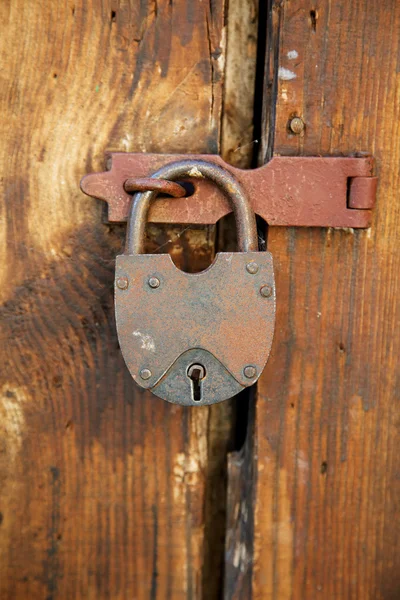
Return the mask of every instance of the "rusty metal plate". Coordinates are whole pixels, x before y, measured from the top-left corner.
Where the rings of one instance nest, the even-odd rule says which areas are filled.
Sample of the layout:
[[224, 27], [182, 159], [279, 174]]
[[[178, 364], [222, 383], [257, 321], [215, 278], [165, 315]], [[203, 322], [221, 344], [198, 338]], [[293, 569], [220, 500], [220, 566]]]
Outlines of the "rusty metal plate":
[[[142, 387], [148, 389], [168, 401], [185, 405], [210, 404], [224, 400], [257, 381], [267, 361], [272, 344], [275, 316], [275, 290], [272, 258], [270, 252], [218, 253], [211, 267], [200, 273], [185, 273], [175, 266], [169, 255], [120, 255], [116, 260], [115, 304], [118, 336], [122, 353], [133, 378]], [[202, 382], [203, 392], [201, 400], [195, 401], [191, 393], [192, 382], [187, 374], [188, 367], [198, 362], [205, 367], [206, 374]]]
[[[245, 170], [232, 167], [216, 155], [187, 155], [131, 153], [109, 153], [107, 163], [109, 171], [88, 175], [81, 180], [81, 190], [88, 195], [108, 202], [108, 218], [110, 222], [123, 222], [127, 220], [131, 196], [123, 189], [127, 179], [147, 177], [165, 164], [185, 159], [205, 160], [220, 165], [232, 173], [242, 186], [250, 200], [253, 210], [270, 225], [281, 226], [305, 226], [366, 228], [370, 226], [373, 206], [375, 202], [377, 179], [372, 176], [373, 157], [274, 157], [269, 163], [257, 169]], [[158, 198], [150, 208], [149, 220], [153, 222], [174, 223], [213, 224], [232, 209], [221, 191], [208, 180], [191, 180], [195, 189], [193, 196], [181, 198]]]

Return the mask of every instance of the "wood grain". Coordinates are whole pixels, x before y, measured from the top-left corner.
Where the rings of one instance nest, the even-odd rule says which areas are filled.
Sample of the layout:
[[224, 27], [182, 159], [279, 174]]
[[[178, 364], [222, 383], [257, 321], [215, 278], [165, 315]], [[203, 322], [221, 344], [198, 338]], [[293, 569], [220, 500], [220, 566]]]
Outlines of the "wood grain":
[[[247, 168], [251, 167], [256, 145], [254, 137], [254, 112], [259, 6], [255, 0], [230, 0], [227, 22], [227, 48], [223, 104], [223, 119], [221, 145], [221, 155], [228, 162], [236, 167]], [[240, 597], [248, 598], [251, 591], [251, 558], [253, 529], [252, 524], [252, 489], [253, 437], [249, 435], [245, 446], [242, 447], [248, 416], [249, 396], [254, 390], [245, 390], [240, 395], [224, 404], [231, 407], [230, 417], [231, 444], [225, 444], [225, 452], [230, 451], [227, 457], [227, 471], [224, 475], [227, 480], [224, 491], [226, 495], [226, 513], [223, 520], [225, 549], [224, 560], [220, 570], [220, 576], [223, 581], [220, 596], [228, 600], [233, 600]], [[232, 252], [237, 250], [236, 224], [232, 212], [218, 223], [217, 247]], [[222, 521], [216, 514], [211, 527]]]
[[[273, 11], [280, 11], [279, 69], [276, 101], [275, 154], [344, 155], [369, 151], [376, 156], [379, 191], [372, 229], [366, 231], [269, 228], [268, 249], [274, 254], [277, 283], [277, 325], [271, 358], [259, 385], [256, 415], [257, 459], [253, 599], [325, 599], [390, 600], [400, 596], [398, 415], [399, 391], [400, 256], [399, 251], [399, 121], [400, 113], [398, 48], [400, 32], [400, 4], [394, 1], [376, 2], [357, 0], [342, 2], [276, 2]], [[289, 134], [287, 124], [294, 114], [303, 118], [307, 129], [301, 137]]]
[[258, 20], [258, 2], [254, 0], [230, 0], [227, 22], [227, 49], [225, 65], [225, 76], [223, 102], [221, 153], [224, 159], [229, 163], [237, 167], [250, 168], [254, 149], [254, 121], [253, 116], [256, 71]]
[[[184, 410], [139, 391], [132, 382], [118, 348], [113, 315], [113, 259], [122, 247], [125, 228], [101, 224], [102, 205], [79, 192], [79, 179], [87, 172], [102, 170], [104, 150], [179, 152], [219, 152], [223, 66], [225, 57], [223, 2], [111, 1], [17, 1], [1, 3], [1, 163], [3, 200], [1, 207], [1, 394], [0, 414], [1, 560], [0, 595], [2, 599], [110, 598], [114, 600], [215, 597], [204, 582], [206, 506], [211, 486], [225, 459], [216, 431], [218, 422], [209, 409]], [[213, 231], [194, 234], [152, 228], [148, 247], [171, 250], [179, 264], [186, 266], [190, 254], [199, 269], [210, 259], [214, 245]], [[186, 251], [177, 250], [183, 239]]]

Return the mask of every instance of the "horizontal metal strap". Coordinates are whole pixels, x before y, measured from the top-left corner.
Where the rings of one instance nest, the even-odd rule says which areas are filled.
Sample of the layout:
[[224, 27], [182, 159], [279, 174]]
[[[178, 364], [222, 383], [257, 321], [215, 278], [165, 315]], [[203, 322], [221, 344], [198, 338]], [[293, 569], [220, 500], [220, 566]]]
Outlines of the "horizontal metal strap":
[[[148, 177], [158, 169], [172, 162], [187, 159], [204, 160], [220, 165], [232, 173], [239, 182], [247, 195], [255, 213], [265, 219], [268, 224], [274, 226], [339, 227], [365, 228], [370, 226], [373, 206], [375, 202], [377, 181], [372, 175], [374, 162], [372, 157], [299, 157], [277, 156], [260, 168], [248, 170], [234, 168], [217, 155], [123, 153], [112, 153], [107, 154], [108, 171], [88, 175], [81, 180], [81, 190], [88, 195], [108, 202], [108, 222], [123, 222], [127, 220], [131, 198], [123, 186], [127, 179]], [[153, 203], [149, 215], [149, 221], [160, 223], [212, 224], [231, 211], [229, 203], [221, 191], [208, 180], [192, 179], [194, 191], [190, 197], [176, 198], [159, 198]]]

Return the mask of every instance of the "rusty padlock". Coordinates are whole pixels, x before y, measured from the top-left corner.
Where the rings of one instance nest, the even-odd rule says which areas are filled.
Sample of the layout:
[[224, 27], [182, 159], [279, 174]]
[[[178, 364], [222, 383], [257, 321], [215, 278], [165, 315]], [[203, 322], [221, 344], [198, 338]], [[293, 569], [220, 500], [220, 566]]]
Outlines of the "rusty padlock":
[[150, 204], [158, 191], [149, 191], [136, 194], [132, 203], [128, 225], [125, 253], [116, 258], [115, 297], [116, 319], [120, 347], [129, 370], [137, 384], [169, 402], [184, 405], [200, 405], [216, 403], [229, 398], [256, 382], [264, 368], [271, 349], [275, 319], [275, 288], [272, 257], [269, 252], [259, 252], [255, 215], [239, 184], [227, 170], [206, 161], [185, 160], [168, 164], [153, 174], [152, 178], [176, 181], [188, 178], [208, 178], [221, 188], [232, 206], [237, 223], [239, 252], [219, 252], [210, 266], [202, 272], [186, 273], [176, 267], [169, 254], [142, 254], [146, 220]]

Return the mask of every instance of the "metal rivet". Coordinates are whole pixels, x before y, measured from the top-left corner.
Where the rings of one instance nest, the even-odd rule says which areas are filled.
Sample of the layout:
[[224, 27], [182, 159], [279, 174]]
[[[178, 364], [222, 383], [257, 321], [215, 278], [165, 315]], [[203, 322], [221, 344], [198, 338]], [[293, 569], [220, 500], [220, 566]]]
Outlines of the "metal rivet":
[[246, 267], [247, 271], [251, 274], [255, 274], [258, 272], [259, 268], [258, 264], [254, 262], [251, 262], [246, 265]]
[[289, 127], [293, 134], [300, 134], [304, 131], [305, 127], [304, 121], [299, 117], [295, 117], [290, 120]]
[[124, 290], [128, 288], [129, 283], [127, 278], [125, 277], [118, 277], [116, 281], [116, 284], [119, 289]]
[[244, 368], [244, 375], [248, 378], [253, 378], [256, 376], [257, 372], [256, 367], [249, 365]]
[[271, 286], [269, 285], [263, 285], [260, 289], [260, 293], [263, 297], [267, 298], [271, 296], [273, 292], [273, 290]]
[[156, 277], [150, 277], [148, 281], [148, 285], [152, 288], [154, 289], [159, 287], [160, 283], [160, 280]]
[[140, 377], [145, 380], [148, 380], [152, 375], [151, 371], [149, 369], [145, 368], [140, 371]]

